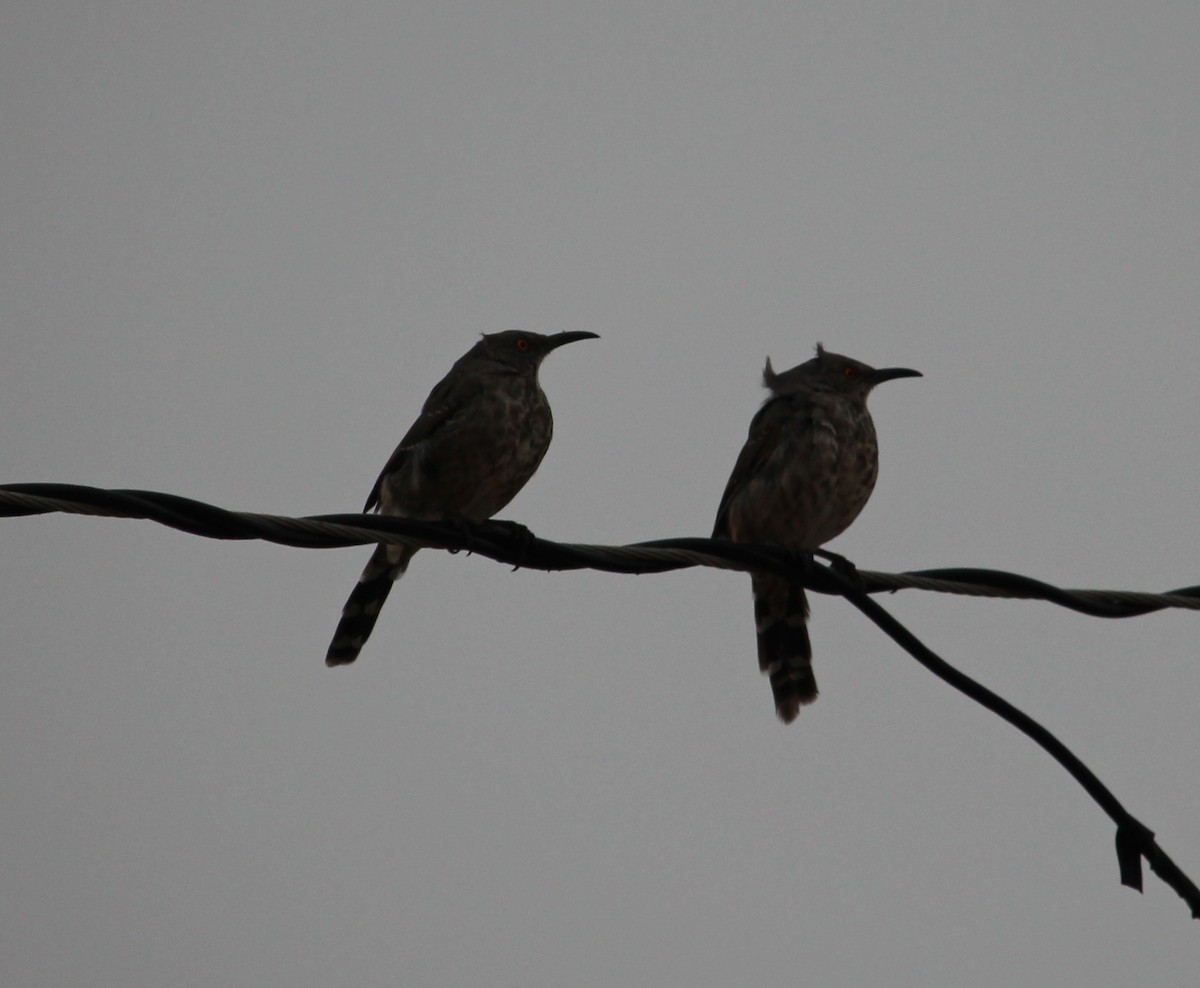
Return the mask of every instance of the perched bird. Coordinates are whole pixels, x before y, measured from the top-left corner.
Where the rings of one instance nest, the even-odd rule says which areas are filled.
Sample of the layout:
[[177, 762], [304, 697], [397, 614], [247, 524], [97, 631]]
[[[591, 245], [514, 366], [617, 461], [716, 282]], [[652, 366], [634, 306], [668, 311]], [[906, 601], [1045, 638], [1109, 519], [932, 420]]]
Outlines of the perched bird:
[[[553, 424], [550, 406], [538, 382], [538, 369], [548, 353], [568, 343], [599, 337], [591, 332], [563, 332], [553, 335], [509, 331], [484, 335], [432, 390], [421, 411], [380, 474], [363, 509], [418, 520], [481, 523], [507, 505], [535, 473], [550, 444]], [[394, 581], [402, 576], [417, 549], [379, 543], [349, 597], [327, 653], [326, 664], [330, 667], [354, 662], [372, 630]]]
[[[878, 467], [876, 432], [865, 402], [873, 386], [891, 379], [922, 376], [918, 371], [902, 368], [874, 369], [854, 359], [827, 352], [818, 344], [816, 357], [785, 372], [775, 373], [768, 358], [763, 383], [771, 393], [751, 422], [749, 433], [724, 492], [712, 537], [742, 543], [780, 544], [803, 550], [814, 550], [843, 532], [862, 511], [875, 485]], [[785, 724], [796, 719], [800, 706], [815, 701], [818, 691], [812, 668], [812, 650], [806, 626], [808, 607], [804, 589], [777, 575], [752, 572], [759, 665], [770, 678], [778, 715]]]

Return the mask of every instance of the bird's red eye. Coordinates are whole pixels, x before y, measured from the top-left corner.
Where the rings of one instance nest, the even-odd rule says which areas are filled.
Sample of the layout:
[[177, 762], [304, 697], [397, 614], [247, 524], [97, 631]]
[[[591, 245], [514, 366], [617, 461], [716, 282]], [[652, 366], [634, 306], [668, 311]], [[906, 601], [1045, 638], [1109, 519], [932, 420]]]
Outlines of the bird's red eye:
[[846, 379], [851, 380], [855, 379], [858, 375], [857, 369], [851, 367], [847, 367], [843, 369], [843, 374]]
[[518, 338], [515, 344], [518, 350], [523, 351], [527, 351], [530, 346], [529, 339], [523, 338]]

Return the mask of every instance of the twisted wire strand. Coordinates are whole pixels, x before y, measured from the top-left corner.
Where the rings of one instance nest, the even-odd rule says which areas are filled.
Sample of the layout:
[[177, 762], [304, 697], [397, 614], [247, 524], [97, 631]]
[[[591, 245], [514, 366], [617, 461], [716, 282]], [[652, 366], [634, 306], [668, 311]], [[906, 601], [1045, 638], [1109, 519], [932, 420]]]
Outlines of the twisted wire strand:
[[696, 538], [667, 539], [622, 546], [570, 544], [538, 539], [522, 526], [505, 521], [458, 525], [361, 514], [322, 515], [299, 518], [228, 511], [206, 503], [159, 492], [103, 489], [63, 484], [0, 484], [0, 517], [62, 512], [96, 516], [148, 519], [189, 533], [215, 539], [262, 540], [295, 547], [328, 548], [382, 542], [477, 553], [514, 566], [551, 571], [589, 569], [620, 573], [656, 573], [701, 566], [740, 570], [767, 570], [781, 574], [814, 591], [844, 597], [931, 672], [1025, 733], [1065, 768], [1116, 824], [1116, 850], [1121, 883], [1142, 891], [1142, 860], [1189, 905], [1194, 918], [1200, 919], [1200, 890], [1159, 846], [1151, 830], [1131, 815], [1090, 769], [1054, 735], [1028, 715], [936, 655], [868, 595], [902, 588], [977, 596], [1043, 600], [1090, 615], [1113, 618], [1141, 615], [1168, 608], [1200, 610], [1200, 585], [1157, 594], [1106, 590], [1067, 590], [1017, 574], [978, 568], [939, 569], [897, 574], [860, 571], [843, 558], [820, 552], [832, 565], [816, 565], [812, 555], [778, 547], [747, 545]]
[[[142, 490], [110, 490], [67, 484], [0, 484], [0, 516], [34, 515], [55, 512], [151, 520], [194, 535], [223, 540], [260, 540], [302, 548], [334, 548], [382, 541], [452, 551], [468, 550], [512, 565], [549, 571], [587, 569], [621, 573], [656, 573], [698, 566], [743, 570], [763, 569], [781, 573], [822, 594], [842, 594], [823, 569], [781, 547], [743, 545], [698, 538], [663, 539], [622, 546], [559, 543], [537, 538], [522, 527], [506, 521], [465, 526], [361, 514], [317, 515], [302, 518], [230, 511], [180, 496]], [[1018, 574], [983, 568], [947, 568], [899, 573], [857, 570], [862, 589], [869, 594], [909, 589], [982, 597], [1042, 600], [1092, 616], [1114, 618], [1138, 616], [1169, 608], [1200, 610], [1200, 585], [1158, 593], [1094, 589], [1065, 589]]]

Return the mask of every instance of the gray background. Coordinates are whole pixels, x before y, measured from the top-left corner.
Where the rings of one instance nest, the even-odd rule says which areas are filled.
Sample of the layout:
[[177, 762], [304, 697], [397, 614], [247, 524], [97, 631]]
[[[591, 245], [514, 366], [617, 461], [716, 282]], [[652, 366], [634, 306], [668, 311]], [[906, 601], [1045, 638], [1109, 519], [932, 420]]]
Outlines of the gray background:
[[[550, 538], [608, 543], [706, 533], [759, 394], [763, 356], [784, 368], [807, 358], [815, 341], [870, 362], [923, 369], [873, 396], [884, 460], [874, 502], [835, 547], [871, 570], [982, 564], [1071, 585], [1157, 590], [1199, 582], [1200, 7], [1193, 3], [187, 3], [43, 1], [6, 4], [0, 18], [1, 413], [5, 479], [168, 490], [238, 509], [297, 514], [355, 510], [431, 386], [483, 330], [593, 330], [604, 337], [555, 353], [541, 375], [557, 415], [557, 441], [537, 477], [505, 513]], [[714, 571], [650, 577], [519, 572], [467, 555], [420, 554], [356, 668], [329, 672], [321, 657], [367, 549], [320, 552], [200, 540], [142, 522], [53, 516], [0, 523], [0, 982], [16, 986], [392, 984], [1193, 985], [1200, 966], [1200, 931], [1179, 899], [1150, 875], [1144, 897], [1118, 887], [1110, 822], [1042, 751], [923, 671], [842, 601], [817, 598], [813, 627], [822, 700], [789, 729], [777, 724], [755, 662], [748, 579]], [[1198, 617], [1183, 612], [1108, 623], [1036, 604], [905, 593], [882, 601], [926, 642], [1056, 730], [1200, 879]]]

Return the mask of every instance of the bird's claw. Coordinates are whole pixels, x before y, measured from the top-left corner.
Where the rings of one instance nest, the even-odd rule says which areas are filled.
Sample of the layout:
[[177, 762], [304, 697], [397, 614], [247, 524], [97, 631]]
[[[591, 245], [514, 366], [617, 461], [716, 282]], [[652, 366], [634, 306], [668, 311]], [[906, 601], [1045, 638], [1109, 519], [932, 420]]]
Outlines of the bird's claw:
[[812, 554], [826, 560], [829, 564], [832, 572], [849, 582], [859, 590], [864, 590], [864, 584], [855, 564], [842, 555], [825, 550], [817, 549]]
[[503, 529], [508, 537], [514, 543], [517, 550], [517, 559], [513, 567], [513, 571], [519, 570], [524, 563], [529, 550], [537, 538], [528, 527], [518, 522], [506, 520], [492, 520], [492, 525]]
[[448, 548], [448, 553], [455, 554], [464, 550], [471, 554], [475, 551], [476, 537], [478, 525], [462, 515], [445, 517], [444, 521], [462, 537], [464, 544], [462, 548]]

